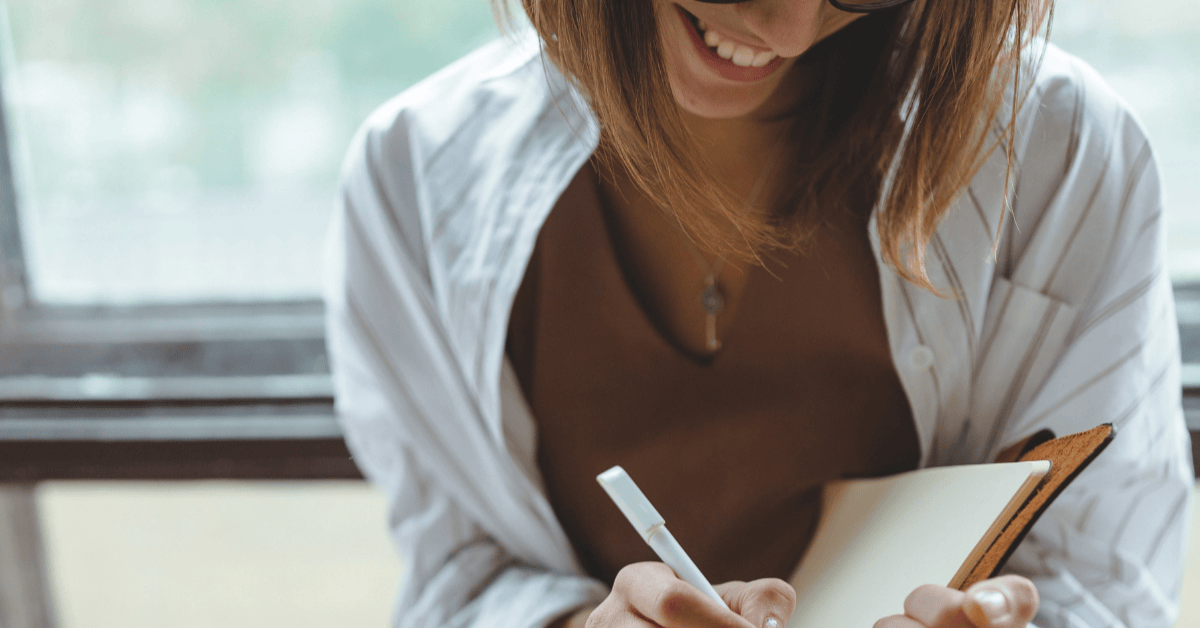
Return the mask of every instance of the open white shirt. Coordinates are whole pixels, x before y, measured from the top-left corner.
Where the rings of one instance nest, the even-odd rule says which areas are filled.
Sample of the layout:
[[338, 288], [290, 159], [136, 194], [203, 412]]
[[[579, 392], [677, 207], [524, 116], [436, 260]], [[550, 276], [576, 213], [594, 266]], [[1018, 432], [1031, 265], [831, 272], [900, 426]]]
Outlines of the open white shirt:
[[[349, 150], [331, 232], [326, 295], [328, 334], [339, 416], [356, 463], [389, 497], [391, 531], [408, 568], [395, 610], [395, 626], [537, 627], [578, 606], [603, 600], [608, 588], [583, 573], [546, 497], [535, 459], [535, 425], [504, 352], [509, 312], [541, 225], [560, 195], [596, 147], [597, 123], [579, 97], [527, 36], [492, 42], [399, 95], [370, 116]], [[992, 254], [1005, 196], [1005, 156], [998, 150], [943, 218], [929, 249], [928, 268], [934, 284], [960, 298], [942, 298], [907, 283], [879, 260], [882, 301], [895, 368], [908, 396], [925, 466], [990, 461], [1003, 448], [1045, 427], [1062, 436], [1110, 421], [1119, 430], [1113, 444], [1056, 500], [1016, 552], [1007, 567], [1034, 580], [1041, 594], [1040, 627], [1170, 626], [1176, 620], [1188, 503], [1193, 477], [1189, 440], [1181, 409], [1177, 329], [1164, 248], [1164, 223], [1157, 169], [1143, 130], [1125, 104], [1082, 62], [1049, 46], [1017, 118], [1016, 164], [998, 251]]]

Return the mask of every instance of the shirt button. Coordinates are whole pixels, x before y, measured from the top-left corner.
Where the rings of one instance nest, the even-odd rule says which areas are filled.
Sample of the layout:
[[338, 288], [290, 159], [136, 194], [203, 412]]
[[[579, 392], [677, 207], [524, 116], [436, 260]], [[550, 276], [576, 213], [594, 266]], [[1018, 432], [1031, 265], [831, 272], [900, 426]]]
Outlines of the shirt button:
[[927, 370], [933, 365], [935, 356], [932, 350], [928, 347], [924, 345], [918, 345], [909, 353], [909, 361], [912, 367], [921, 370]]

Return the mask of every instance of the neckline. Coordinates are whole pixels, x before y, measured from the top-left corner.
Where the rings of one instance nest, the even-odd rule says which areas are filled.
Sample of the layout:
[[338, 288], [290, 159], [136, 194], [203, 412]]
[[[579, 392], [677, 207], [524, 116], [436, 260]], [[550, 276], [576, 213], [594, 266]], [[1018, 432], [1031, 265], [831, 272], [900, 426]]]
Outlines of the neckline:
[[[740, 322], [743, 317], [738, 315], [757, 292], [756, 286], [761, 269], [755, 264], [748, 265], [745, 271], [747, 276], [736, 307], [731, 314], [732, 318], [724, 330], [724, 334], [718, 337], [721, 347], [715, 353], [707, 355], [696, 354], [680, 344], [669, 331], [653, 316], [637, 293], [631, 281], [626, 265], [618, 254], [611, 209], [606, 202], [600, 188], [598, 174], [589, 159], [582, 167], [587, 170], [587, 195], [592, 215], [600, 224], [603, 262], [612, 266], [620, 278], [621, 294], [637, 312], [638, 323], [648, 330], [653, 338], [658, 350], [696, 368], [710, 369], [730, 360], [727, 356], [738, 344]], [[697, 292], [697, 311], [702, 312], [699, 300], [701, 294]]]

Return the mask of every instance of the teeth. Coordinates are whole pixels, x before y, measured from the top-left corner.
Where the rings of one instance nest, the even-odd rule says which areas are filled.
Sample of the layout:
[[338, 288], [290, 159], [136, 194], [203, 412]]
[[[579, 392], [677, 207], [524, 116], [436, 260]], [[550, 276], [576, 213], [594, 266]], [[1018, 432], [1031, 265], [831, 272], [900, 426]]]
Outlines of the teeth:
[[721, 41], [717, 47], [717, 54], [724, 59], [731, 59], [734, 53], [735, 45], [732, 41]]
[[703, 34], [704, 42], [708, 47], [716, 49], [717, 54], [724, 59], [731, 60], [734, 64], [744, 67], [750, 66], [755, 67], [762, 67], [769, 63], [778, 55], [774, 52], [766, 51], [757, 53], [752, 49], [721, 38], [719, 34], [712, 30], [708, 30], [708, 26], [705, 22], [698, 20], [698, 27]]
[[778, 55], [769, 51], [761, 52], [754, 56], [754, 60], [749, 64], [754, 67], [763, 67], [774, 59]]
[[737, 46], [732, 58], [733, 63], [742, 67], [750, 66], [756, 55], [753, 50], [743, 46]]

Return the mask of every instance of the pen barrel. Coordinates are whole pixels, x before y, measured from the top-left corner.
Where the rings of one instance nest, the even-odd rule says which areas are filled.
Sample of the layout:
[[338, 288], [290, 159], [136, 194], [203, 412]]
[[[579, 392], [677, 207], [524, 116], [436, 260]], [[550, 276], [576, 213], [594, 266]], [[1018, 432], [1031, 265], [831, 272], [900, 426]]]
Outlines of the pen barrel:
[[671, 568], [680, 579], [690, 584], [728, 609], [724, 601], [716, 590], [707, 580], [665, 526], [660, 526], [645, 540], [665, 564]]

